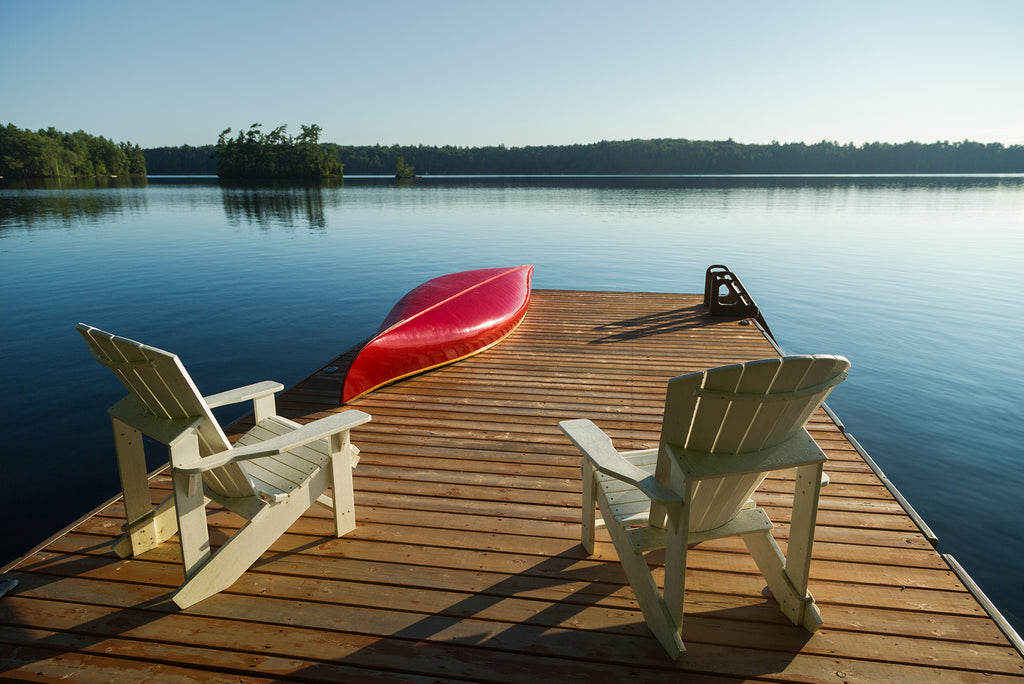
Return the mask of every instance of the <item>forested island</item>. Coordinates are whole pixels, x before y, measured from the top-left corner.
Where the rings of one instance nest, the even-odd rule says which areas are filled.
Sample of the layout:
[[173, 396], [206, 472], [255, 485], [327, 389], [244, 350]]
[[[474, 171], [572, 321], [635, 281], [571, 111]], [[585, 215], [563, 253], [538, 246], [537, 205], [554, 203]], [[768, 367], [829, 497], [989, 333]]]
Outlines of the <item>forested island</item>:
[[[681, 139], [648, 139], [571, 145], [511, 147], [405, 146], [346, 146], [328, 142], [319, 145], [324, 156], [342, 165], [346, 174], [394, 176], [399, 163], [416, 169], [417, 174], [453, 175], [628, 174], [867, 174], [890, 173], [1024, 173], [1024, 146], [974, 142], [896, 143], [870, 143], [859, 146], [825, 141], [812, 144], [798, 143], [746, 144], [733, 141], [700, 141]], [[150, 173], [212, 175], [218, 172], [217, 146], [192, 147], [187, 145], [144, 150]]]
[[236, 137], [231, 137], [231, 129], [226, 129], [220, 135], [214, 152], [217, 162], [216, 169], [219, 177], [226, 180], [271, 180], [275, 179], [312, 180], [342, 176], [343, 166], [327, 148], [319, 144], [320, 125], [301, 125], [302, 133], [297, 137], [288, 136], [285, 125], [277, 127], [269, 133], [263, 133], [261, 124], [255, 123], [246, 131], [239, 131]]
[[147, 175], [146, 159], [142, 148], [129, 142], [116, 143], [103, 137], [94, 136], [80, 130], [73, 133], [59, 131], [52, 127], [34, 132], [8, 124], [0, 129], [0, 177], [17, 178], [51, 178], [55, 177]]

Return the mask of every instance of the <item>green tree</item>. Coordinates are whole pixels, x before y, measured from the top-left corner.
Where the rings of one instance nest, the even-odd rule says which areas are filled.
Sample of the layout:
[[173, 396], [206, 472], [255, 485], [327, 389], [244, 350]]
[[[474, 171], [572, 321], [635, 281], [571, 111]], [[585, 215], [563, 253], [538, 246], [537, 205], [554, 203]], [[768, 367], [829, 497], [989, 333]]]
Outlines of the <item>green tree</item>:
[[19, 129], [11, 123], [0, 129], [0, 175], [24, 178], [131, 174], [146, 175], [145, 159], [141, 149], [128, 143], [117, 144], [105, 138], [93, 136], [82, 131], [71, 133], [61, 132], [52, 127], [35, 132]]
[[321, 128], [317, 125], [302, 125], [302, 134], [296, 139], [286, 134], [286, 126], [280, 126], [268, 134], [262, 133], [261, 124], [255, 123], [246, 132], [240, 131], [236, 137], [231, 138], [231, 129], [226, 129], [220, 134], [214, 155], [217, 159], [217, 173], [221, 178], [238, 180], [247, 179], [316, 179], [342, 175], [342, 165], [332, 158], [319, 142]]
[[396, 164], [396, 178], [405, 179], [415, 178], [414, 167], [406, 163], [404, 157], [400, 155], [397, 159]]

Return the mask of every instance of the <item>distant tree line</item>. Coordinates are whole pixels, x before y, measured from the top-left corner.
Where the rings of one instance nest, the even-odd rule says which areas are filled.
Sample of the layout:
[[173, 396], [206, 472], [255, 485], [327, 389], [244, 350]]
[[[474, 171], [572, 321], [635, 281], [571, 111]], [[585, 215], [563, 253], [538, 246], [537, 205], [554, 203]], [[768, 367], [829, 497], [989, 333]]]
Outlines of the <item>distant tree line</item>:
[[52, 127], [34, 132], [8, 124], [0, 129], [0, 176], [18, 178], [38, 178], [79, 176], [146, 175], [147, 171], [145, 154], [141, 148], [128, 142], [116, 143], [103, 137], [96, 137], [80, 130], [73, 133], [59, 131]]
[[809, 174], [850, 173], [963, 173], [1024, 172], [1024, 147], [967, 142], [905, 143], [870, 143], [859, 147], [824, 141], [810, 145], [803, 143], [743, 144], [732, 141], [696, 141], [681, 139], [654, 139], [604, 142], [582, 145], [513, 147], [337, 146], [337, 153], [350, 175], [391, 174], [399, 157], [416, 167], [419, 173], [446, 174], [716, 174], [784, 173]]
[[144, 150], [147, 167], [151, 175], [216, 175], [217, 171], [216, 145], [197, 146], [183, 145], [179, 147], [167, 147], [149, 148]]
[[[682, 139], [652, 139], [648, 140], [610, 141], [576, 145], [511, 147], [403, 146], [346, 146], [329, 143], [318, 144], [323, 156], [343, 165], [348, 175], [394, 175], [400, 159], [407, 166], [414, 166], [420, 174], [452, 175], [511, 174], [720, 174], [784, 173], [801, 174], [867, 173], [1024, 173], [1024, 146], [974, 142], [896, 143], [870, 143], [859, 146], [826, 141], [810, 144], [800, 143], [744, 144], [732, 141], [697, 141]], [[183, 147], [145, 150], [151, 174], [207, 174], [216, 172], [215, 146]]]
[[319, 144], [320, 125], [301, 125], [302, 132], [297, 138], [286, 134], [286, 126], [282, 125], [267, 133], [262, 132], [261, 124], [252, 124], [247, 131], [239, 131], [237, 137], [230, 137], [231, 129], [226, 129], [220, 134], [214, 154], [217, 160], [217, 173], [220, 178], [230, 180], [299, 179], [308, 180], [342, 176], [343, 164], [324, 147]]

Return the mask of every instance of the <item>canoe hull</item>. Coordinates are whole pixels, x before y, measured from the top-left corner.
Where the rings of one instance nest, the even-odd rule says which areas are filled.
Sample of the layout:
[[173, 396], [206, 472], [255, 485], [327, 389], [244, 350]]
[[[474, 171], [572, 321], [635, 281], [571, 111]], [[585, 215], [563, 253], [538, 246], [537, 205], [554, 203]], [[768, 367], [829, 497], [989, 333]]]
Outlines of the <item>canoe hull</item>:
[[513, 332], [524, 319], [529, 303], [533, 266], [526, 265], [512, 268], [479, 269], [450, 274], [430, 280], [409, 292], [395, 305], [371, 340], [360, 351], [349, 367], [342, 392], [342, 403], [346, 403], [376, 388], [407, 376], [454, 362], [480, 352], [496, 344]]

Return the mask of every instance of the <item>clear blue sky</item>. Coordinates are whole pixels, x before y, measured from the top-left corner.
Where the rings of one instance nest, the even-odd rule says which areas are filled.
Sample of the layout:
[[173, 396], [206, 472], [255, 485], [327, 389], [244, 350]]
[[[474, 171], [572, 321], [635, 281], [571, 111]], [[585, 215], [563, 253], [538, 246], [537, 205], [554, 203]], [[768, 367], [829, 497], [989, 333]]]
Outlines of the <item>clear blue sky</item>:
[[1024, 0], [688, 1], [519, 0], [515, 2], [420, 0], [282, 2], [217, 0], [196, 2], [0, 0], [0, 123], [33, 129], [78, 130], [147, 146], [214, 143], [220, 131], [261, 122], [266, 130], [284, 124], [296, 135], [302, 122], [322, 125], [322, 140], [345, 144], [540, 145], [645, 138], [733, 139], [752, 143], [834, 140], [843, 143], [963, 140], [1024, 144]]

